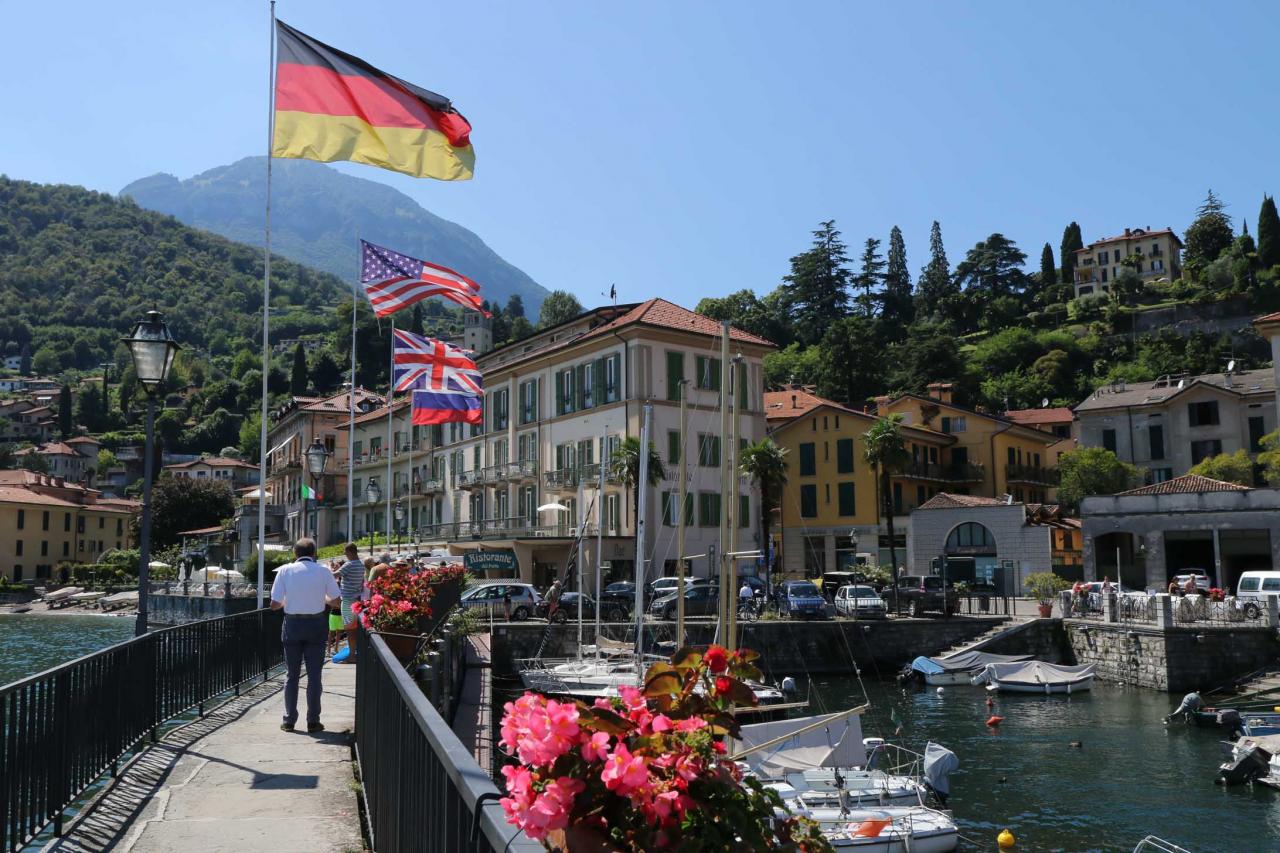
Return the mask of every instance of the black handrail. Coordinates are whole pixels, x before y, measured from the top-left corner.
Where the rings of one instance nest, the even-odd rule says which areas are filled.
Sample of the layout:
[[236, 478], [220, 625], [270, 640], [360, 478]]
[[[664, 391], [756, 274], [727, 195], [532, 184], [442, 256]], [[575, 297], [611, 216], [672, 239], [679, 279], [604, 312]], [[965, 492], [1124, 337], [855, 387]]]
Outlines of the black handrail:
[[49, 826], [60, 836], [67, 809], [105, 773], [117, 774], [120, 761], [147, 736], [154, 740], [160, 725], [196, 707], [202, 715], [206, 701], [267, 673], [282, 662], [279, 613], [262, 610], [159, 630], [109, 647], [0, 688], [0, 851], [19, 851]]
[[359, 631], [355, 742], [373, 849], [379, 853], [484, 853], [495, 851], [530, 853], [544, 849], [507, 824], [496, 800], [499, 793], [489, 777], [399, 663], [380, 636]]

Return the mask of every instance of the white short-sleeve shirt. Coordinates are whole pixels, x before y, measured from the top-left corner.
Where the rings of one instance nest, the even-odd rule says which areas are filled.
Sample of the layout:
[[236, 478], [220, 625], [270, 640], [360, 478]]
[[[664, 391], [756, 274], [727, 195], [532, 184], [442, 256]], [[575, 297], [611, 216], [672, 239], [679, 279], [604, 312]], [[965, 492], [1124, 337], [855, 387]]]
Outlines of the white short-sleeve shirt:
[[339, 599], [340, 591], [331, 572], [311, 558], [306, 557], [285, 565], [278, 570], [271, 589], [271, 601], [283, 603], [285, 614], [320, 614], [326, 610], [328, 599]]

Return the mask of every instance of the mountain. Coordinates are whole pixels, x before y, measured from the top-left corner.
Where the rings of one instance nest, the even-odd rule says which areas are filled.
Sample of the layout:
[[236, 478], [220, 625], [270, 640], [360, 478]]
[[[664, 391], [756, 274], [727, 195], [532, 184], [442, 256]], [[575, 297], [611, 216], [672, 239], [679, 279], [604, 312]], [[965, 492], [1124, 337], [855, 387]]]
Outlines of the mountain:
[[[483, 297], [502, 306], [513, 293], [521, 295], [527, 315], [535, 318], [548, 291], [488, 247], [476, 234], [457, 224], [432, 214], [406, 195], [386, 185], [342, 173], [324, 164], [302, 160], [276, 160], [273, 164], [272, 197], [272, 252], [329, 272], [351, 283], [357, 272], [356, 235], [397, 251], [449, 266], [481, 283]], [[157, 174], [134, 182], [122, 189], [120, 195], [130, 197], [143, 207], [171, 215], [183, 222], [250, 245], [262, 246], [265, 197], [265, 157], [249, 157], [182, 181], [169, 174]]]
[[[260, 336], [263, 251], [184, 225], [172, 217], [140, 208], [133, 202], [72, 186], [36, 184], [0, 176], [0, 349], [9, 356], [28, 346], [36, 358], [36, 370], [48, 374], [72, 368], [89, 370], [116, 356], [118, 341], [152, 307], [162, 311], [175, 337], [185, 346], [227, 355]], [[325, 308], [349, 294], [349, 285], [333, 275], [282, 259], [272, 267], [273, 336], [324, 331], [335, 325]]]

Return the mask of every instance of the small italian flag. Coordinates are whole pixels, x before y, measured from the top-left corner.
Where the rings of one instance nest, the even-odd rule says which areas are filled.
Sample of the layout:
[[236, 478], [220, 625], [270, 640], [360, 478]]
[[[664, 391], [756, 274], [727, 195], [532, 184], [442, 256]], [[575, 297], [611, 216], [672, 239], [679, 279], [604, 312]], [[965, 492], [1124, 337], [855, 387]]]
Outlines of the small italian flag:
[[305, 484], [301, 484], [301, 500], [316, 499], [316, 490]]

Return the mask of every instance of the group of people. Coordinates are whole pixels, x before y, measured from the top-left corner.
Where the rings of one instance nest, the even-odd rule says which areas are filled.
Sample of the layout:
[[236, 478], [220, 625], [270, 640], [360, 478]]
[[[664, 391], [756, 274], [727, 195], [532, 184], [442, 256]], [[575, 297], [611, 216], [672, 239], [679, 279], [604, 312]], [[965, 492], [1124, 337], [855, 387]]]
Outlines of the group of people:
[[1167, 591], [1169, 595], [1192, 595], [1200, 592], [1197, 586], [1194, 574], [1189, 576], [1181, 583], [1174, 579], [1170, 581]]

